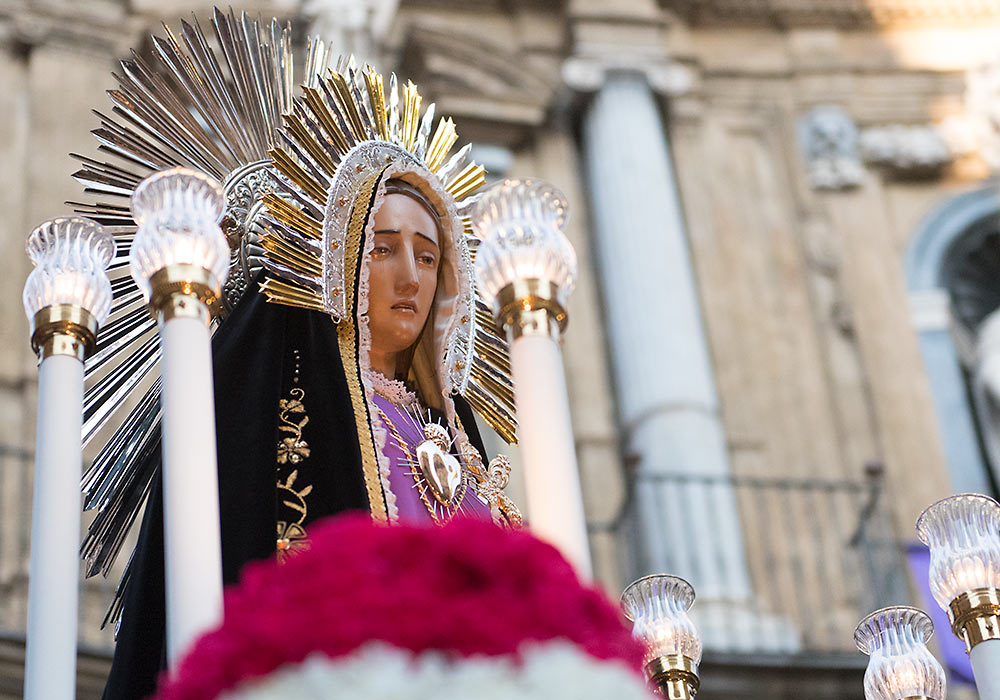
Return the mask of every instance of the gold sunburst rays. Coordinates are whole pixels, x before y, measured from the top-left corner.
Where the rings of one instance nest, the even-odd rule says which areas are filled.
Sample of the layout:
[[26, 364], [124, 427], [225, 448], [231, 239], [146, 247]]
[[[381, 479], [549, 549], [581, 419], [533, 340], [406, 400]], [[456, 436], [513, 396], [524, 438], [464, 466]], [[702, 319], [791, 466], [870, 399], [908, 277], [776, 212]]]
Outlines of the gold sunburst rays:
[[324, 307], [321, 294], [311, 291], [300, 285], [292, 284], [275, 277], [266, 277], [260, 285], [261, 293], [265, 294], [268, 301], [315, 311], [324, 311]]
[[355, 141], [366, 140], [366, 136], [370, 135], [370, 130], [362, 123], [361, 110], [362, 105], [357, 104], [348, 83], [348, 78], [336, 71], [331, 71], [327, 83], [335, 96], [335, 105], [342, 110], [342, 115], [346, 118], [351, 134]]
[[299, 159], [281, 148], [277, 148], [267, 152], [274, 166], [306, 194], [317, 202], [323, 202], [326, 191], [322, 184], [302, 167], [299, 162], [304, 159], [299, 152]]
[[[452, 118], [436, 117], [433, 103], [422, 109], [423, 100], [416, 85], [408, 80], [402, 87], [393, 73], [387, 81], [370, 65], [358, 70], [351, 58], [343, 59], [314, 85], [302, 87], [302, 95], [286, 113], [276, 146], [270, 153], [275, 169], [284, 177], [290, 197], [273, 195], [263, 198], [267, 211], [264, 221], [272, 231], [262, 242], [270, 259], [265, 265], [274, 275], [261, 286], [269, 301], [312, 309], [323, 308], [323, 272], [318, 262], [323, 254], [316, 247], [316, 263], [308, 264], [298, 256], [303, 246], [282, 247], [277, 240], [288, 236], [290, 246], [298, 236], [318, 240], [323, 233], [318, 213], [325, 209], [329, 193], [326, 184], [336, 179], [344, 161], [358, 144], [376, 140], [401, 147], [440, 179], [445, 190], [460, 204], [485, 183], [485, 167], [471, 161], [471, 143], [452, 152], [459, 136]], [[473, 331], [466, 342], [473, 344], [462, 393], [474, 410], [505, 440], [516, 443], [516, 423], [507, 344], [484, 301], [476, 296]], [[462, 217], [464, 234], [473, 256], [477, 239], [466, 217]], [[306, 214], [306, 206], [317, 214]], [[350, 206], [345, 198], [339, 205]]]
[[416, 143], [419, 114], [422, 99], [415, 84], [408, 81], [403, 90], [403, 107], [401, 131], [401, 141], [404, 148], [412, 152]]
[[271, 192], [264, 195], [261, 200], [269, 212], [286, 225], [295, 231], [308, 238], [318, 241], [322, 240], [322, 223], [300, 208], [293, 205], [276, 193]]
[[[236, 220], [240, 239], [246, 236], [245, 222], [232, 212], [246, 212], [251, 203], [237, 182], [258, 164], [269, 162], [267, 151], [276, 147], [283, 114], [292, 110], [295, 86], [292, 27], [274, 20], [266, 21], [242, 13], [215, 9], [204, 24], [192, 18], [153, 37], [149, 54], [133, 54], [113, 73], [117, 86], [108, 92], [111, 110], [98, 111], [94, 133], [100, 156], [71, 155], [80, 165], [73, 177], [84, 186], [84, 199], [69, 203], [73, 210], [106, 225], [119, 243], [114, 269], [124, 268], [135, 229], [127, 201], [138, 183], [157, 170], [179, 165], [200, 169], [227, 184], [227, 219]], [[159, 433], [159, 342], [140, 293], [131, 278], [123, 276], [113, 282], [112, 318], [100, 331], [97, 353], [87, 362], [84, 441], [99, 448], [83, 483], [85, 508], [98, 510], [81, 548], [89, 576], [110, 571], [149, 492], [153, 472], [141, 469], [144, 456], [155, 446]], [[264, 241], [285, 264], [282, 268], [301, 283], [289, 291], [277, 284], [267, 292], [296, 296], [299, 305], [322, 309], [322, 295], [311, 288], [308, 276], [317, 273], [309, 247], [321, 239], [322, 206], [317, 210], [297, 187], [280, 195], [298, 204], [286, 241]], [[314, 88], [329, 65], [330, 51], [322, 42], [314, 40], [307, 50], [305, 84]], [[328, 183], [307, 170], [302, 182], [312, 195], [321, 195]], [[119, 587], [107, 621], [116, 620], [125, 584]]]
[[271, 232], [260, 237], [260, 242], [270, 258], [282, 264], [288, 268], [306, 277], [320, 278], [322, 274], [321, 258], [293, 243], [288, 237]]
[[326, 184], [322, 181], [333, 176], [340, 161], [357, 143], [376, 139], [398, 144], [408, 151], [440, 177], [447, 191], [458, 199], [466, 197], [485, 183], [485, 168], [469, 161], [470, 146], [466, 145], [448, 160], [448, 155], [458, 138], [453, 119], [441, 117], [434, 129], [434, 104], [429, 105], [421, 116], [422, 99], [416, 85], [408, 81], [404, 87], [401, 114], [395, 74], [390, 76], [388, 100], [382, 76], [370, 66], [358, 71], [350, 59], [341, 61], [337, 70], [332, 70], [314, 86], [303, 86], [302, 97], [284, 115], [279, 144], [269, 153], [278, 169], [314, 199], [319, 200], [317, 187]]
[[475, 356], [482, 359], [484, 363], [488, 363], [490, 367], [498, 371], [505, 376], [510, 377], [510, 360], [506, 344], [497, 342], [498, 334], [494, 331], [477, 327], [475, 342]]
[[470, 381], [463, 396], [475, 412], [502, 438], [509, 444], [516, 444], [517, 440], [516, 433], [516, 422], [508, 411], [498, 405], [495, 398], [489, 393], [487, 389], [475, 383]]
[[330, 143], [335, 149], [340, 158], [347, 154], [352, 145], [345, 134], [346, 128], [346, 123], [337, 121], [339, 115], [335, 115], [323, 99], [319, 89], [306, 87], [303, 91], [307, 107], [317, 120], [323, 131], [330, 138]]
[[382, 76], [369, 65], [363, 73], [375, 121], [375, 126], [379, 137], [386, 141], [390, 140], [389, 125]]
[[448, 152], [457, 140], [458, 136], [454, 123], [451, 118], [443, 119], [439, 122], [436, 132], [429, 145], [425, 159], [428, 168], [433, 172], [438, 171]]
[[445, 184], [445, 189], [457, 199], [462, 199], [474, 192], [484, 184], [486, 171], [483, 166], [475, 163], [469, 163], [455, 178]]

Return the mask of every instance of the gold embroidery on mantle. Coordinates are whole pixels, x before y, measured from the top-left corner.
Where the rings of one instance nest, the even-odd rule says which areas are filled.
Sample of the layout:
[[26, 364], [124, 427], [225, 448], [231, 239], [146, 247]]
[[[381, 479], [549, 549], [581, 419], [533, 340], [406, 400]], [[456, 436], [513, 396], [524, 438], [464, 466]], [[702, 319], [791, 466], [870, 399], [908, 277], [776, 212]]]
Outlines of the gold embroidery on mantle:
[[278, 519], [276, 525], [276, 549], [279, 562], [284, 561], [290, 554], [308, 548], [308, 535], [303, 525], [308, 513], [307, 497], [312, 491], [312, 485], [307, 485], [299, 490], [294, 489], [298, 476], [298, 469], [294, 469], [282, 479], [282, 465], [297, 465], [310, 456], [309, 444], [303, 438], [303, 429], [309, 420], [304, 403], [305, 391], [298, 387], [293, 387], [289, 392], [289, 398], [279, 400], [279, 429], [285, 436], [280, 438], [277, 445], [277, 486], [279, 502], [279, 513], [289, 515], [284, 519]]
[[[291, 463], [296, 464], [310, 455], [310, 450], [307, 442], [302, 439], [302, 432], [309, 419], [306, 414], [303, 401], [305, 393], [303, 389], [296, 387], [290, 390], [288, 399], [281, 399], [279, 403], [279, 420], [284, 424], [278, 426], [278, 430], [292, 435], [279, 440], [277, 454], [277, 460], [279, 464]], [[301, 414], [302, 418], [297, 422], [289, 418], [289, 414]]]
[[308, 540], [308, 536], [304, 527], [297, 523], [288, 523], [284, 521], [277, 521], [277, 556], [279, 563], [283, 563], [292, 554], [308, 549], [309, 544]]

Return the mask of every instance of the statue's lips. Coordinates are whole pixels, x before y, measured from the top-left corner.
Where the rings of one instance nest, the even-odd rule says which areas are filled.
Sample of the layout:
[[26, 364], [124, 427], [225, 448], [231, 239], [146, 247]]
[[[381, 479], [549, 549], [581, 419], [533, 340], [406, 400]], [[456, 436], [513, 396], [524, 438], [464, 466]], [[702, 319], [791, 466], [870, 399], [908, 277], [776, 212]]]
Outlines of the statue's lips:
[[411, 302], [398, 302], [390, 307], [391, 309], [405, 312], [416, 313], [416, 305]]

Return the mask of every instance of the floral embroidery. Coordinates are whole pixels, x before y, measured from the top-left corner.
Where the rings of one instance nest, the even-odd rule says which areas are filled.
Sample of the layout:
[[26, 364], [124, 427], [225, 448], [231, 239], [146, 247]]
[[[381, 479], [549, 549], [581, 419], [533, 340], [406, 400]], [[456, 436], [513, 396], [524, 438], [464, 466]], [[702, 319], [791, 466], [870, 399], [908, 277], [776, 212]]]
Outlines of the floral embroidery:
[[[277, 430], [293, 434], [289, 437], [285, 437], [278, 443], [277, 454], [277, 460], [279, 464], [291, 463], [296, 464], [310, 455], [310, 449], [307, 442], [302, 439], [302, 430], [309, 420], [303, 401], [305, 392], [300, 388], [296, 387], [290, 390], [291, 399], [281, 399], [279, 403], [279, 420], [285, 425], [279, 425]], [[289, 417], [291, 415], [301, 415], [302, 419], [296, 422]]]
[[277, 486], [279, 497], [279, 513], [286, 515], [285, 519], [278, 519], [276, 525], [276, 549], [279, 562], [283, 562], [290, 554], [309, 548], [308, 533], [303, 525], [308, 513], [307, 497], [312, 491], [312, 484], [296, 490], [295, 485], [300, 473], [295, 469], [282, 479], [282, 465], [297, 465], [310, 456], [311, 451], [308, 444], [303, 438], [303, 429], [309, 421], [304, 404], [305, 391], [295, 386], [289, 393], [289, 398], [279, 400], [279, 421], [278, 430], [290, 434], [280, 439], [277, 445]]
[[277, 557], [280, 564], [286, 561], [289, 556], [309, 548], [309, 540], [305, 529], [299, 523], [288, 523], [284, 521], [277, 521], [277, 537], [276, 541]]

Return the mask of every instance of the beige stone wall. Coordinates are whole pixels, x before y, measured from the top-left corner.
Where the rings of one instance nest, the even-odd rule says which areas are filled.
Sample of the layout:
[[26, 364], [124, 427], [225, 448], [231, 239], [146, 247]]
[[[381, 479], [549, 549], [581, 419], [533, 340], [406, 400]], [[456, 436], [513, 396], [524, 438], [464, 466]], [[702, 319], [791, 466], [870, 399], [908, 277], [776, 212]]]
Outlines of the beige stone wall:
[[[902, 258], [918, 221], [951, 193], [974, 186], [982, 172], [970, 167], [931, 181], [904, 182], [869, 168], [861, 186], [841, 192], [815, 192], [808, 187], [795, 131], [797, 119], [816, 104], [842, 104], [860, 127], [884, 124], [924, 124], [960, 112], [966, 70], [995, 53], [976, 28], [964, 46], [965, 61], [943, 60], [935, 47], [923, 54], [926, 32], [853, 32], [824, 29], [739, 31], [677, 27], [673, 34], [677, 55], [695, 65], [696, 87], [669, 105], [672, 138], [735, 472], [857, 478], [866, 460], [885, 462], [900, 534], [910, 535], [915, 517], [926, 504], [950, 492], [937, 426], [909, 312]], [[957, 43], [960, 30], [952, 30], [951, 40]]]
[[[859, 186], [829, 193], [809, 188], [796, 133], [797, 119], [818, 104], [841, 104], [860, 129], [885, 124], [928, 124], [962, 112], [966, 71], [995, 56], [996, 48], [983, 41], [982, 27], [938, 31], [936, 44], [924, 30], [848, 31], [824, 28], [740, 30], [675, 26], [671, 34], [677, 57], [693, 66], [694, 89], [667, 104], [672, 142], [733, 466], [735, 474], [860, 480], [866, 462], [883, 463], [895, 531], [888, 536], [912, 541], [915, 518], [927, 504], [952, 492], [940, 434], [910, 312], [903, 267], [905, 252], [920, 220], [948, 197], [975, 187], [985, 171], [980, 163], [959, 160], [939, 177], [909, 181], [869, 166]], [[802, 561], [807, 598], [845, 626], [859, 613], [849, 584], [820, 576], [820, 560], [836, 552], [811, 549], [789, 538], [771, 544], [779, 558], [797, 557]], [[748, 537], [748, 557], [757, 591], [775, 587], [790, 597], [797, 582], [766, 566], [758, 541]], [[793, 511], [784, 515], [789, 530], [807, 538], [806, 516]], [[762, 516], [743, 500], [746, 531], [760, 532]], [[940, 43], [962, 44], [962, 59], [941, 54]], [[827, 639], [836, 648], [844, 641]]]
[[[24, 238], [35, 224], [68, 211], [63, 202], [78, 196], [79, 189], [68, 175], [74, 170], [69, 151], [94, 152], [88, 134], [94, 97], [110, 86], [111, 55], [78, 41], [44, 33], [38, 45], [25, 45], [16, 38], [5, 46], [0, 70], [5, 74], [3, 100], [10, 103], [3, 109], [5, 138], [0, 141], [7, 173], [2, 193], [5, 215], [0, 222], [0, 242], [3, 264], [0, 329], [4, 332], [3, 351], [0, 355], [0, 403], [4, 408], [0, 439], [3, 444], [31, 451], [34, 447], [36, 370], [34, 357], [28, 345], [28, 329], [21, 301], [21, 290], [31, 265], [24, 253]], [[0, 514], [0, 628], [22, 630], [25, 624], [26, 549], [30, 499], [30, 460], [5, 459], [2, 497], [4, 506]], [[107, 586], [98, 581], [84, 586], [81, 638], [91, 645], [108, 645], [111, 637], [99, 631], [93, 620], [107, 593]]]

